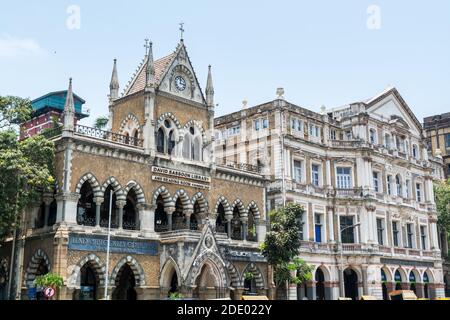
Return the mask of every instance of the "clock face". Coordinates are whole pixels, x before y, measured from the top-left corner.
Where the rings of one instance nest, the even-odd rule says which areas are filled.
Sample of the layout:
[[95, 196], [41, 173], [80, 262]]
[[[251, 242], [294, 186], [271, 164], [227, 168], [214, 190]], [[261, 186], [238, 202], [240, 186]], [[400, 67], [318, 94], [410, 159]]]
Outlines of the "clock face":
[[181, 76], [177, 76], [175, 79], [175, 84], [176, 88], [180, 91], [184, 91], [186, 87], [186, 83], [185, 79]]

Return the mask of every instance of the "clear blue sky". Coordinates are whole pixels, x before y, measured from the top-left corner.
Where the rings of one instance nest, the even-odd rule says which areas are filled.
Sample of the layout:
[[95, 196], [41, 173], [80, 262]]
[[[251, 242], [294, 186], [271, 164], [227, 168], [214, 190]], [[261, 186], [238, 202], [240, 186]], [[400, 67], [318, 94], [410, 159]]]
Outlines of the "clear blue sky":
[[[0, 95], [8, 94], [34, 98], [51, 91], [67, 89], [68, 77], [74, 77], [74, 91], [86, 100], [91, 111], [90, 124], [97, 115], [107, 115], [107, 98], [113, 58], [117, 58], [121, 92], [144, 55], [143, 41], [147, 36], [153, 41], [155, 57], [160, 57], [173, 51], [179, 40], [178, 22], [185, 22], [185, 44], [204, 90], [208, 64], [212, 65], [218, 115], [240, 110], [244, 97], [252, 105], [272, 100], [278, 86], [284, 87], [286, 100], [319, 112], [321, 105], [332, 107], [373, 96], [389, 85], [395, 85], [421, 121], [424, 116], [450, 111], [450, 1], [403, 1], [399, 0], [293, 1], [224, 1], [81, 1], [28, 1], [3, 1], [0, 5]], [[81, 10], [80, 29], [70, 30], [66, 24], [69, 15], [66, 11], [69, 5], [78, 5]], [[372, 30], [367, 27], [369, 5], [378, 5], [381, 11], [381, 29]]]

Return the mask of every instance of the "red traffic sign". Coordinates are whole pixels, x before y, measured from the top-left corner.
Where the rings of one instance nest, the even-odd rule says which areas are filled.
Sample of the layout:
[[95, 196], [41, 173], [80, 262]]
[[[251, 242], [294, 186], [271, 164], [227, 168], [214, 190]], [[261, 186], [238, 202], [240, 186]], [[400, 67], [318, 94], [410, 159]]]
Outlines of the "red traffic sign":
[[54, 288], [50, 287], [46, 287], [44, 290], [44, 295], [48, 298], [50, 298], [54, 296], [56, 292], [56, 290]]

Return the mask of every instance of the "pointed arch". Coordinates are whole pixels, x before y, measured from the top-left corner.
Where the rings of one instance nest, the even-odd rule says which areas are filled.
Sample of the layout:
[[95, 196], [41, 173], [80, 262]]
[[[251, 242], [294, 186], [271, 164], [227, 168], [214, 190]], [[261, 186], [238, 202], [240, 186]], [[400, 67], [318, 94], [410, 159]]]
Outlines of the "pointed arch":
[[183, 207], [183, 210], [192, 209], [193, 205], [192, 205], [188, 195], [186, 191], [183, 189], [179, 189], [181, 190], [177, 190], [172, 200], [173, 203], [176, 203], [179, 198], [181, 202]]
[[246, 216], [247, 212], [244, 205], [242, 201], [239, 198], [235, 200], [232, 206], [233, 209], [236, 208], [239, 210], [239, 213], [241, 217], [244, 216]]
[[424, 282], [425, 277], [425, 273], [428, 277], [429, 283], [435, 283], [435, 278], [434, 274], [431, 269], [427, 268], [423, 273], [422, 276], [421, 281]]
[[227, 267], [228, 274], [229, 278], [229, 285], [236, 288], [237, 287], [239, 287], [243, 285], [241, 281], [241, 277], [236, 267], [230, 262], [228, 262], [226, 267]]
[[87, 255], [86, 255], [80, 259], [76, 265], [68, 268], [68, 273], [69, 273], [67, 281], [67, 286], [70, 288], [79, 288], [81, 280], [81, 269], [87, 264], [94, 272], [99, 286], [104, 286], [105, 282], [105, 277], [106, 267], [98, 256], [92, 253]]
[[46, 268], [48, 273], [49, 272], [51, 271], [51, 265], [48, 256], [44, 250], [40, 249], [38, 249], [33, 255], [30, 260], [27, 267], [24, 279], [24, 283], [26, 287], [30, 286], [33, 287], [34, 285], [34, 281], [37, 275], [38, 267], [39, 269], [40, 264], [43, 264]]
[[136, 181], [132, 180], [131, 181], [127, 183], [126, 187], [124, 189], [124, 194], [127, 195], [131, 189], [133, 189], [135, 193], [137, 198], [137, 202], [140, 204], [142, 204], [146, 203], [145, 199], [145, 195], [142, 188]]
[[170, 193], [165, 186], [161, 186], [157, 189], [156, 189], [154, 193], [153, 192], [152, 204], [156, 206], [158, 197], [160, 196], [163, 198], [164, 202], [164, 206], [166, 207], [170, 206], [174, 206], [174, 202], [172, 200]]
[[189, 120], [183, 127], [183, 134], [185, 134], [190, 131], [189, 130], [190, 127], [196, 127], [201, 135], [203, 141], [206, 141], [206, 134], [205, 130], [199, 122], [195, 120]]
[[394, 282], [395, 280], [395, 273], [398, 271], [401, 277], [401, 281], [402, 283], [405, 282], [405, 283], [408, 282], [407, 274], [405, 270], [401, 267], [399, 267], [395, 270], [394, 275]]
[[251, 201], [249, 205], [247, 207], [247, 211], [248, 213], [251, 209], [253, 213], [255, 219], [260, 219], [261, 217], [261, 213], [260, 215], [259, 209], [257, 205], [254, 201]]
[[116, 178], [114, 177], [110, 177], [103, 183], [102, 188], [102, 193], [104, 193], [108, 187], [109, 186], [111, 186], [114, 191], [115, 192], [117, 201], [125, 201], [126, 199], [126, 195], [123, 190], [120, 184]]
[[82, 187], [85, 182], [88, 181], [93, 191], [94, 195], [94, 197], [101, 197], [103, 196], [102, 189], [98, 181], [95, 176], [91, 173], [87, 173], [81, 177], [76, 187], [75, 193], [80, 193]]
[[187, 275], [186, 285], [192, 287], [194, 286], [198, 276], [200, 275], [205, 264], [209, 264], [215, 272], [216, 283], [218, 287], [225, 287], [227, 283], [225, 264], [221, 257], [216, 254], [210, 250], [207, 250], [198, 255], [193, 262], [189, 271]]
[[208, 203], [205, 197], [201, 192], [197, 192], [192, 198], [191, 203], [193, 207], [197, 201], [198, 203], [201, 211], [200, 212], [201, 216], [205, 216], [207, 215], [209, 210]]
[[118, 286], [118, 279], [120, 279], [121, 273], [123, 269], [121, 268], [125, 265], [127, 265], [132, 269], [133, 273], [136, 283], [136, 287], [145, 286], [146, 282], [145, 281], [145, 274], [143, 269], [136, 259], [130, 256], [126, 256], [121, 259], [116, 265], [113, 270], [111, 274], [110, 285], [114, 286]]
[[325, 281], [331, 281], [331, 273], [329, 269], [323, 264], [321, 264], [316, 267], [313, 273], [314, 274], [320, 269], [324, 275]]
[[393, 272], [385, 265], [384, 264], [381, 268], [381, 270], [383, 270], [386, 276], [386, 281], [389, 282], [393, 282], [394, 276]]
[[220, 196], [216, 203], [214, 210], [214, 214], [217, 214], [218, 208], [221, 203], [224, 208], [226, 216], [227, 215], [232, 215], [232, 209], [228, 201], [224, 196]]
[[[134, 133], [136, 129], [139, 133], [139, 137], [142, 137], [143, 129], [138, 119], [134, 114], [130, 112], [122, 121], [119, 128], [119, 134], [125, 135], [125, 133], [128, 133], [131, 137]], [[129, 128], [127, 128], [126, 129], [127, 123]]]
[[[265, 283], [263, 275], [258, 266], [254, 263], [249, 263], [244, 270], [243, 275], [247, 272], [249, 272], [253, 274], [253, 278], [255, 281], [257, 290], [258, 289], [264, 289], [265, 287]], [[242, 284], [244, 280], [245, 279], [242, 279]]]
[[172, 278], [173, 272], [177, 273], [178, 287], [181, 287], [182, 283], [182, 275], [180, 269], [175, 261], [172, 257], [168, 257], [163, 266], [161, 269], [160, 273], [159, 284], [161, 288], [166, 288], [170, 287], [170, 283]]
[[170, 119], [175, 125], [178, 130], [181, 130], [182, 128], [180, 122], [173, 113], [169, 112], [163, 114], [158, 118], [157, 122], [158, 124], [157, 128], [158, 127], [163, 124], [165, 120]]
[[422, 278], [420, 272], [416, 269], [414, 268], [410, 270], [408, 274], [408, 282], [410, 282], [411, 274], [413, 274], [416, 282], [422, 282]]

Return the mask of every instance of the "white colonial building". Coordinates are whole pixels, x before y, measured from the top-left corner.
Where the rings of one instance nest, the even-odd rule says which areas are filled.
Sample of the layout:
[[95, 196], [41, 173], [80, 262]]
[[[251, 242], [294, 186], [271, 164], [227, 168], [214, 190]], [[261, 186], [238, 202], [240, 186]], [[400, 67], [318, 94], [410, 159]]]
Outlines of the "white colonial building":
[[315, 267], [313, 280], [299, 287], [289, 287], [289, 299], [336, 299], [341, 296], [356, 298], [366, 294], [388, 300], [388, 293], [395, 289], [413, 289], [419, 297], [439, 297], [444, 295], [441, 253], [439, 249], [436, 223], [437, 219], [432, 185], [433, 171], [429, 160], [421, 124], [395, 88], [389, 88], [371, 99], [328, 110], [324, 106], [318, 114], [284, 100], [282, 88], [278, 90], [279, 99], [249, 108], [245, 100], [243, 110], [215, 119], [216, 139], [216, 162], [225, 165], [246, 164], [259, 167], [271, 182], [267, 190], [267, 208], [271, 210], [288, 202], [295, 202], [303, 205], [305, 212], [303, 216], [302, 243], [299, 256]]

